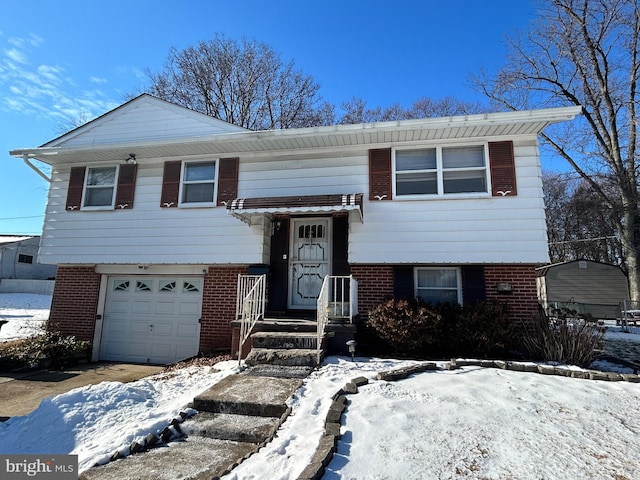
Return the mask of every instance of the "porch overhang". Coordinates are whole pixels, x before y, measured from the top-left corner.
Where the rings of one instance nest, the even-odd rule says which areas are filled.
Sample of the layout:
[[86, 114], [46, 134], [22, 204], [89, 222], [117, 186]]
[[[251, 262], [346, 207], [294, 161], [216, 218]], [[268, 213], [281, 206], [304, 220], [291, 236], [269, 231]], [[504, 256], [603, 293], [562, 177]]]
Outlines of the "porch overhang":
[[245, 198], [236, 198], [227, 204], [227, 211], [233, 216], [250, 225], [252, 215], [260, 214], [268, 216], [296, 214], [354, 212], [361, 223], [363, 222], [363, 193], [354, 194], [338, 194], [279, 197]]

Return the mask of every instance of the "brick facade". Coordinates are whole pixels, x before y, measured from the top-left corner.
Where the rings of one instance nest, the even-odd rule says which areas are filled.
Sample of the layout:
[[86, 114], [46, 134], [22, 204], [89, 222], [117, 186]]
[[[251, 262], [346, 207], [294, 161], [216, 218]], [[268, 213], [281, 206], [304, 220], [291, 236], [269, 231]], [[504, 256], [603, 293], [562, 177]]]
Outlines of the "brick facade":
[[[516, 321], [529, 322], [538, 307], [536, 283], [535, 265], [511, 264], [485, 265], [484, 270], [485, 295], [487, 300], [495, 300], [508, 303], [511, 318]], [[356, 265], [351, 265], [351, 273], [358, 282], [358, 298], [360, 315], [365, 318], [368, 311], [388, 297], [392, 297], [394, 292], [393, 279], [393, 266], [387, 265]], [[512, 290], [510, 294], [498, 293], [496, 289], [496, 283], [506, 282], [511, 284]]]
[[93, 342], [94, 330], [96, 317], [101, 276], [96, 273], [94, 266], [66, 266], [62, 265], [58, 267], [47, 329], [57, 330], [66, 335], [73, 335], [82, 340]]
[[204, 282], [200, 342], [200, 351], [207, 353], [217, 350], [230, 350], [232, 343], [232, 329], [229, 323], [235, 319], [235, 315], [238, 274], [247, 274], [247, 266], [219, 266], [209, 267], [208, 271], [204, 278]]
[[[509, 307], [510, 317], [517, 322], [522, 322], [529, 325], [533, 316], [538, 311], [538, 306], [535, 265], [529, 265], [517, 264], [515, 265], [485, 265], [484, 270], [487, 300], [495, 300], [506, 303]], [[511, 293], [507, 294], [497, 292], [496, 285], [502, 282], [507, 282], [511, 284], [512, 289]]]

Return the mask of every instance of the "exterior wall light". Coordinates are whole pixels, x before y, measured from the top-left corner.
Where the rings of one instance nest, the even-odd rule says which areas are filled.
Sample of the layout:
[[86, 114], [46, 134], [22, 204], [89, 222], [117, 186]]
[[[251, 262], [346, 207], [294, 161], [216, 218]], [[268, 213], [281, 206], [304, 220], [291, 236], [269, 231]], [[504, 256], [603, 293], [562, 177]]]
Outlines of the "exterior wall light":
[[512, 291], [512, 287], [511, 283], [507, 282], [501, 282], [496, 284], [496, 291], [499, 293], [506, 294], [510, 294]]

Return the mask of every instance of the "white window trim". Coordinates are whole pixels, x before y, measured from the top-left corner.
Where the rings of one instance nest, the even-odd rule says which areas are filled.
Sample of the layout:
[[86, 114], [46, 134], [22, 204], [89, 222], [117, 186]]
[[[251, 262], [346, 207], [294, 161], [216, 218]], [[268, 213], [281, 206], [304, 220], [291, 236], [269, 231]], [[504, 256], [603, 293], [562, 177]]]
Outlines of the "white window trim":
[[[115, 207], [115, 200], [117, 192], [120, 164], [108, 164], [106, 165], [99, 165], [87, 166], [84, 179], [81, 206], [81, 210], [113, 210]], [[88, 187], [87, 183], [89, 179], [91, 169], [103, 168], [107, 168], [109, 167], [115, 167], [115, 172], [111, 203], [108, 205], [93, 206], [85, 205], [86, 195]]]
[[[216, 206], [217, 202], [217, 192], [219, 180], [219, 165], [220, 163], [218, 158], [211, 159], [191, 160], [183, 160], [181, 165], [180, 182], [178, 197], [178, 208], [195, 208]], [[213, 181], [214, 185], [212, 202], [183, 202], [183, 189], [185, 181], [184, 177], [186, 170], [186, 165], [189, 164], [191, 165], [199, 163], [211, 163], [214, 162], [214, 177]], [[191, 183], [210, 183], [209, 181], [203, 182], [188, 182]]]
[[[461, 143], [412, 146], [392, 149], [392, 194], [394, 200], [422, 200], [429, 199], [488, 198], [492, 196], [488, 142], [475, 142], [473, 143]], [[487, 188], [487, 192], [476, 192], [454, 193], [448, 194], [444, 193], [444, 181], [442, 157], [442, 148], [469, 147], [482, 146], [484, 151], [484, 157], [485, 163], [484, 167], [473, 167], [454, 169], [447, 169], [447, 171], [470, 171], [474, 170], [479, 171], [484, 169], [485, 173], [485, 183]], [[434, 194], [424, 194], [398, 195], [396, 190], [397, 180], [396, 157], [396, 152], [404, 150], [436, 149], [436, 169], [415, 170], [411, 171], [421, 173], [436, 172], [438, 193]]]
[[444, 266], [440, 267], [428, 267], [414, 267], [413, 271], [414, 277], [414, 297], [419, 299], [418, 271], [423, 270], [435, 270], [439, 271], [444, 270], [455, 270], [456, 274], [457, 294], [457, 300], [458, 304], [462, 305], [462, 282], [461, 267], [448, 267]]

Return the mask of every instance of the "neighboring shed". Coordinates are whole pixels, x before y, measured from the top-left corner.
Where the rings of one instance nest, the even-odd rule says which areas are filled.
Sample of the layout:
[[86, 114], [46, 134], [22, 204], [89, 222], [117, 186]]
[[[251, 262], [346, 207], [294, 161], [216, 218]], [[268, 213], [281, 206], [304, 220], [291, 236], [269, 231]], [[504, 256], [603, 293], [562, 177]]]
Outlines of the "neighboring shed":
[[37, 257], [39, 246], [40, 236], [20, 236], [0, 235], [0, 280], [9, 279], [40, 280], [50, 280], [56, 277], [56, 266], [37, 263]]
[[537, 269], [537, 280], [538, 298], [546, 311], [555, 307], [567, 307], [576, 310], [581, 313], [590, 313], [594, 318], [603, 319], [610, 319], [619, 317], [619, 303], [629, 298], [628, 285], [626, 276], [620, 267], [588, 260], [576, 260], [567, 262], [544, 266]]

